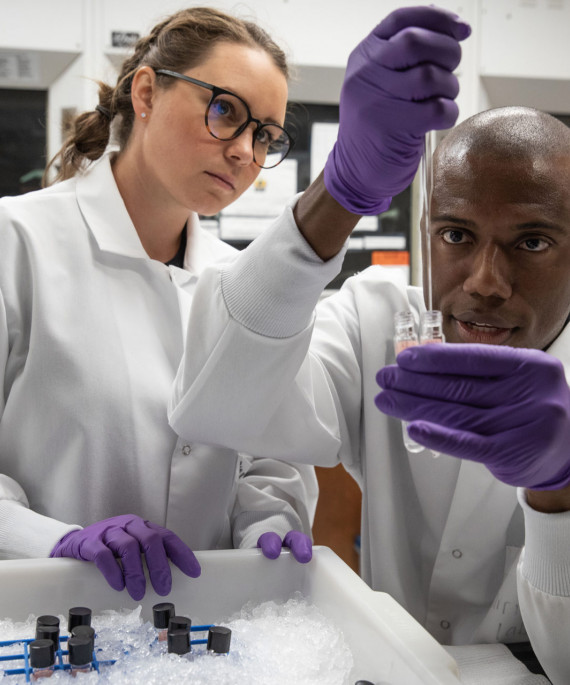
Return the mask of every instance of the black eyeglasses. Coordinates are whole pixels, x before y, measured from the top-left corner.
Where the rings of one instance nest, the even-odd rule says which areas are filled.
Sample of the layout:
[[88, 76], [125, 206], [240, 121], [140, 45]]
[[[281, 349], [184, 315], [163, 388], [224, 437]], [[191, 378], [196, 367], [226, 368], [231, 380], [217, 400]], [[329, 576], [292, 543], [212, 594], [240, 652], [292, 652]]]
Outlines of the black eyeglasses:
[[267, 169], [277, 166], [288, 154], [294, 144], [294, 140], [281, 126], [271, 123], [263, 123], [252, 116], [247, 104], [243, 99], [231, 92], [213, 85], [167, 69], [156, 69], [155, 74], [176, 78], [210, 90], [212, 94], [205, 113], [205, 123], [209, 132], [214, 138], [224, 141], [235, 139], [246, 129], [252, 121], [257, 125], [253, 134], [253, 160], [259, 167]]

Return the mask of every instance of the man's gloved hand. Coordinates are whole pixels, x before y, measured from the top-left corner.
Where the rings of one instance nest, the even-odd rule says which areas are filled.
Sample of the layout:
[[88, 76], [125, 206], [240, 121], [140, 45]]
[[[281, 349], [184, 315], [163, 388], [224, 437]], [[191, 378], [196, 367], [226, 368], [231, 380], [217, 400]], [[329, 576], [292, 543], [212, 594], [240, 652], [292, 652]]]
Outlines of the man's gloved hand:
[[500, 346], [471, 344], [444, 344], [440, 345], [422, 345], [404, 350], [398, 355], [397, 365], [387, 366], [377, 373], [377, 382], [385, 390], [376, 397], [376, 405], [384, 413], [407, 421], [410, 437], [427, 447], [446, 454], [483, 463], [496, 478], [510, 485], [539, 490], [560, 489], [570, 484], [570, 393], [561, 362], [541, 351]]
[[458, 108], [454, 100], [460, 90], [457, 79], [452, 72], [460, 63], [461, 53], [459, 42], [470, 36], [471, 28], [451, 12], [428, 6], [399, 8], [385, 18], [350, 54], [340, 98], [338, 137], [325, 165], [324, 178], [326, 189], [345, 209], [356, 214], [370, 215], [377, 214], [387, 209], [393, 196], [402, 191], [412, 182], [421, 158], [424, 135], [427, 131], [450, 128], [458, 117]]
[[194, 554], [172, 531], [133, 515], [121, 515], [97, 522], [82, 529], [73, 531], [65, 535], [53, 548], [50, 557], [67, 557], [94, 562], [112, 588], [119, 591], [125, 588], [133, 599], [140, 600], [144, 596], [146, 584], [141, 556], [144, 553], [152, 586], [159, 595], [166, 595], [170, 592], [172, 581], [168, 558], [187, 575], [194, 578], [199, 576], [201, 572], [200, 566]]
[[310, 561], [312, 557], [312, 543], [310, 538], [305, 534], [299, 531], [293, 530], [287, 533], [282, 541], [280, 536], [276, 533], [272, 532], [267, 532], [261, 535], [257, 542], [257, 547], [261, 549], [263, 555], [270, 559], [276, 559], [280, 554], [282, 547], [286, 547], [290, 549], [295, 559], [301, 563], [306, 563]]

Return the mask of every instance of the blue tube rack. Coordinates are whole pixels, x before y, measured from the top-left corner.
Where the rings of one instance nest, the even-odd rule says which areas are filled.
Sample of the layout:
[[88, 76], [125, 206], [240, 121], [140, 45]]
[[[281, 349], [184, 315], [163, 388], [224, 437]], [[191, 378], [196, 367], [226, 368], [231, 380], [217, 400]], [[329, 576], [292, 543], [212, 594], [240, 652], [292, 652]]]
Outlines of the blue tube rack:
[[[25, 675], [25, 683], [31, 682], [32, 668], [30, 664], [29, 653], [29, 645], [36, 638], [18, 638], [13, 640], [0, 641], [0, 648], [19, 644], [23, 644], [23, 652], [18, 654], [12, 654], [0, 655], [0, 662], [23, 660], [23, 665], [17, 668], [2, 669], [5, 676], [16, 675]], [[68, 651], [62, 648], [62, 643], [67, 642], [69, 636], [61, 636], [59, 639], [59, 645], [55, 655], [56, 657], [54, 666], [54, 670], [70, 670], [71, 666], [65, 662], [63, 657], [67, 655]], [[113, 665], [114, 661], [99, 661], [93, 652], [92, 665], [93, 669], [99, 672], [101, 666]]]
[[[31, 683], [32, 669], [29, 658], [29, 644], [35, 640], [35, 638], [17, 638], [0, 642], [0, 648], [19, 644], [23, 644], [23, 652], [15, 654], [0, 654], [0, 675], [8, 676], [17, 675], [25, 675], [25, 683]], [[64, 635], [59, 637], [59, 646], [55, 653], [56, 657], [54, 667], [54, 671], [61, 670], [67, 671], [71, 670], [70, 664], [64, 662], [64, 656], [68, 656], [68, 650], [62, 648], [62, 643], [68, 642], [69, 636]], [[91, 663], [92, 667], [96, 672], [100, 672], [100, 667], [111, 666], [115, 663], [115, 660], [98, 660], [94, 651]], [[201, 625], [191, 626], [191, 632], [201, 632], [208, 631], [214, 624]], [[1, 664], [10, 661], [24, 661], [20, 667], [3, 669]], [[207, 638], [191, 639], [190, 642], [191, 646], [205, 644], [207, 644]]]

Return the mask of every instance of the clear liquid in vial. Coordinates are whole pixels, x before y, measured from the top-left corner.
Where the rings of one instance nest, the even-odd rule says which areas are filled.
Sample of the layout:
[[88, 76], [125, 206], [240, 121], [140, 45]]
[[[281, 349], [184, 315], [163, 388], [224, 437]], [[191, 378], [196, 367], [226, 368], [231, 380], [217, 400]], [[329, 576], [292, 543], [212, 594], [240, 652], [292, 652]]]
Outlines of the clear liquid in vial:
[[[437, 310], [430, 310], [422, 313], [420, 323], [420, 335], [419, 340], [415, 331], [415, 327], [412, 313], [408, 311], [395, 312], [394, 319], [395, 330], [394, 339], [394, 344], [396, 356], [404, 349], [420, 344], [444, 343], [445, 339], [442, 328], [442, 313]], [[414, 440], [408, 435], [407, 422], [403, 422], [402, 426], [404, 443], [407, 450], [412, 453], [419, 453], [428, 449]], [[440, 453], [434, 450], [430, 450], [434, 458], [440, 457]]]

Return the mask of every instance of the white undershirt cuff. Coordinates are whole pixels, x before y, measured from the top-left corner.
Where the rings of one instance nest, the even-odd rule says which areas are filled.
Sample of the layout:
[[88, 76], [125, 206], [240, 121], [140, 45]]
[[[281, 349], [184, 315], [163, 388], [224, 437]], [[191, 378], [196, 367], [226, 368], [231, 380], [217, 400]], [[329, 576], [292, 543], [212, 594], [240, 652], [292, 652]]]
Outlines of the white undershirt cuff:
[[0, 500], [0, 547], [2, 559], [33, 558], [47, 558], [55, 545], [64, 535], [73, 530], [81, 529], [81, 526], [67, 524], [34, 512], [19, 502], [12, 500]]
[[535, 588], [545, 593], [557, 596], [570, 597], [570, 512], [550, 514], [538, 512], [527, 504], [525, 488], [519, 488], [517, 493], [519, 502], [523, 510], [525, 519], [525, 549], [521, 571], [523, 577]]
[[311, 322], [313, 311], [323, 290], [341, 270], [346, 246], [338, 255], [325, 262], [315, 253], [297, 228], [293, 215], [293, 206], [298, 199], [298, 195], [289, 204], [280, 218], [240, 253], [236, 260], [221, 271], [221, 286], [225, 302], [231, 316], [248, 329], [265, 337], [286, 338], [295, 335], [306, 328]]

